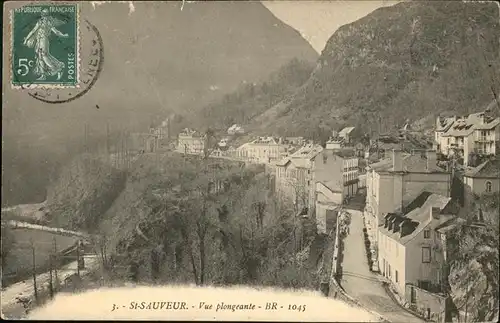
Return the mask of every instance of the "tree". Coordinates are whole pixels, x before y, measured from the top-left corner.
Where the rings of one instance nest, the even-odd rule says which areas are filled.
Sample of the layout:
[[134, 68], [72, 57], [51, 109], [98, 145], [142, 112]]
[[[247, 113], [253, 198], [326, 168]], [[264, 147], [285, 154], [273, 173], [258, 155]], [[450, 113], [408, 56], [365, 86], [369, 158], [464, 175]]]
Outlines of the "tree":
[[11, 256], [13, 248], [14, 248], [15, 244], [15, 238], [11, 228], [8, 225], [5, 221], [2, 221], [1, 226], [1, 262], [2, 272], [5, 267], [7, 263], [7, 259]]

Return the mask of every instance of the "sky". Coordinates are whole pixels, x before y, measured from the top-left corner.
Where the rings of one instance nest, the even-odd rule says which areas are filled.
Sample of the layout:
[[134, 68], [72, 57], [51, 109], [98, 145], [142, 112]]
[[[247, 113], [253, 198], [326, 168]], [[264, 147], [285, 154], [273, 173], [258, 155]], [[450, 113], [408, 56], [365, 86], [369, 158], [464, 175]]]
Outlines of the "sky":
[[[349, 1], [341, 0], [325, 0], [321, 1], [307, 0], [269, 0], [265, 1], [261, 1], [266, 8], [272, 12], [276, 17], [298, 31], [312, 46], [320, 54], [327, 41], [334, 32], [341, 26], [357, 20], [365, 16], [374, 10], [381, 7], [392, 5], [400, 1], [388, 0], [353, 0]], [[129, 9], [129, 14], [134, 13], [135, 9], [132, 1], [118, 1], [124, 3], [128, 3]], [[93, 7], [107, 1], [92, 1]], [[189, 5], [196, 1], [185, 1], [184, 5]]]
[[301, 33], [302, 37], [307, 40], [318, 53], [321, 53], [327, 41], [334, 32], [341, 26], [355, 21], [365, 16], [374, 10], [381, 7], [393, 5], [400, 1], [378, 0], [362, 1], [358, 0], [348, 1], [306, 1], [296, 0], [292, 1], [280, 0], [278, 1], [261, 1], [276, 17], [295, 29]]

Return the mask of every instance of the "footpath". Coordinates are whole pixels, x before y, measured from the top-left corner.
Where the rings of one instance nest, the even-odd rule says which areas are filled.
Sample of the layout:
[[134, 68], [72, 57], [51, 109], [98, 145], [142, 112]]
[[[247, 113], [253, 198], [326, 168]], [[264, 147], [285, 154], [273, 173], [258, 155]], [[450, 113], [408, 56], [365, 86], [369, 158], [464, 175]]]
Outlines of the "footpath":
[[365, 307], [380, 314], [388, 320], [392, 322], [416, 322], [420, 323], [425, 321], [413, 315], [406, 311], [392, 298], [388, 294], [384, 287], [382, 282], [375, 273], [370, 271], [368, 264], [364, 242], [363, 223], [362, 211], [349, 209], [347, 210], [351, 215], [351, 222], [349, 228], [349, 232], [344, 241], [345, 250], [342, 263], [342, 278], [340, 283], [348, 295], [354, 298]]
[[[33, 303], [35, 302], [33, 278], [31, 278], [11, 285], [1, 291], [1, 304], [2, 318], [8, 318], [11, 316], [17, 316], [24, 311], [23, 306], [18, 300], [18, 298], [23, 298]], [[64, 284], [65, 280], [73, 276], [77, 273], [77, 260], [57, 269], [57, 278], [61, 284]], [[48, 293], [50, 278], [50, 272], [46, 272], [36, 276], [37, 290], [38, 294], [40, 295]], [[80, 270], [80, 275], [83, 276], [98, 268], [99, 264], [97, 256], [93, 255], [84, 255], [85, 268]]]

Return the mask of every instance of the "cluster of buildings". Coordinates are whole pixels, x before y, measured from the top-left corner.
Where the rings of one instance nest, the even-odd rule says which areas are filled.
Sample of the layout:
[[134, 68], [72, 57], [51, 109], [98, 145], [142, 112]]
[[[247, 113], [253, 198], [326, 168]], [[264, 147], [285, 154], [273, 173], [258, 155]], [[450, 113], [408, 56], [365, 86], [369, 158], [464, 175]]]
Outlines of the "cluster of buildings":
[[138, 151], [144, 153], [150, 153], [155, 152], [165, 144], [169, 140], [170, 136], [170, 118], [166, 118], [161, 124], [157, 126], [151, 125], [148, 132], [136, 133], [130, 134], [130, 138], [131, 146], [132, 150]]
[[449, 273], [449, 261], [452, 248], [458, 244], [449, 233], [468, 213], [473, 205], [474, 196], [489, 195], [494, 197], [500, 195], [500, 159], [490, 159], [473, 168], [468, 168], [462, 177], [463, 185], [458, 195], [463, 196], [454, 196], [452, 184], [454, 173], [450, 170], [443, 169], [436, 164], [436, 151], [416, 151], [409, 153], [394, 150], [390, 156], [368, 166], [366, 176], [367, 193], [364, 214], [366, 226], [375, 252], [374, 270], [379, 271], [390, 283], [403, 300], [409, 304], [423, 306], [431, 313], [443, 313], [445, 301], [448, 294], [447, 280]]
[[185, 128], [179, 133], [178, 138], [178, 143], [176, 149], [179, 153], [194, 155], [201, 155], [203, 154], [206, 142], [206, 134], [201, 133], [197, 131], [187, 128]]
[[[231, 137], [222, 138], [215, 147], [211, 147], [211, 156], [231, 159], [253, 163], [266, 165], [273, 182], [275, 195], [278, 200], [294, 208], [295, 212], [305, 216], [316, 216], [319, 232], [326, 232], [326, 213], [338, 211], [346, 198], [354, 195], [358, 192], [359, 178], [359, 157], [351, 135], [354, 127], [343, 128], [339, 133], [334, 132], [328, 143], [324, 147], [302, 137], [277, 137], [269, 136], [259, 137], [233, 148]], [[177, 152], [188, 154], [202, 154], [206, 143], [205, 135], [190, 129], [184, 129], [178, 136]], [[234, 125], [228, 129], [228, 134], [233, 133], [242, 127]], [[335, 140], [340, 141], [340, 146], [334, 146], [330, 144]]]
[[[475, 207], [474, 202], [478, 196], [490, 195], [497, 198], [500, 193], [500, 166], [499, 149], [500, 119], [488, 117], [486, 113], [477, 113], [464, 117], [438, 118], [436, 122], [434, 150], [416, 150], [405, 152], [397, 148], [378, 161], [366, 166], [366, 203], [364, 213], [365, 222], [374, 254], [373, 269], [379, 271], [391, 284], [404, 301], [414, 305], [423, 299], [436, 301], [428, 301], [425, 306], [428, 312], [440, 312], [439, 305], [448, 293], [447, 280], [449, 269], [450, 250], [458, 243], [449, 233]], [[441, 167], [438, 161], [438, 154], [450, 157], [460, 156], [463, 160], [463, 168], [459, 169], [449, 162], [446, 167]], [[473, 165], [471, 157], [473, 153], [484, 155], [483, 161], [478, 165]], [[477, 215], [483, 212], [472, 212]]]
[[359, 160], [352, 149], [327, 149], [315, 144], [307, 144], [289, 156], [275, 164], [275, 187], [276, 195], [280, 200], [289, 201], [300, 211], [304, 214], [316, 216], [317, 222], [324, 222], [323, 216], [318, 216], [318, 195], [321, 195], [320, 204], [328, 204], [332, 210], [338, 208], [343, 202], [345, 198], [355, 195], [358, 189], [359, 175], [359, 170], [358, 166]]
[[472, 160], [472, 155], [479, 155], [490, 156], [500, 154], [500, 117], [495, 118], [489, 115], [488, 111], [471, 114], [467, 116], [437, 117], [435, 133], [435, 149], [446, 157], [455, 157], [458, 159], [463, 159], [463, 166], [473, 165]]
[[[456, 244], [449, 232], [461, 221], [465, 209], [471, 206], [477, 195], [500, 195], [500, 145], [500, 118], [492, 118], [485, 112], [462, 117], [437, 118], [434, 134], [434, 148], [429, 150], [429, 142], [420, 142], [409, 135], [408, 125], [396, 136], [381, 136], [375, 141], [364, 142], [354, 139], [354, 127], [348, 127], [334, 133], [323, 147], [301, 137], [276, 138], [271, 136], [255, 138], [237, 147], [231, 147], [232, 137], [223, 138], [212, 152], [213, 157], [223, 157], [267, 165], [273, 180], [275, 198], [293, 207], [297, 215], [315, 217], [319, 233], [329, 233], [327, 220], [340, 210], [346, 199], [355, 195], [360, 187], [366, 185], [366, 203], [364, 213], [365, 224], [374, 254], [373, 269], [379, 271], [389, 281], [400, 296], [410, 304], [415, 304], [418, 299], [439, 298], [446, 294], [451, 244]], [[202, 154], [206, 141], [204, 135], [186, 128], [179, 136], [178, 152], [190, 154]], [[446, 163], [444, 168], [439, 160], [444, 156], [463, 158], [463, 168], [459, 172], [453, 163]], [[234, 125], [227, 130], [229, 136], [245, 133], [242, 126]], [[478, 154], [488, 157], [480, 163], [473, 164], [472, 154]], [[454, 187], [457, 177], [462, 184], [458, 193]], [[433, 312], [439, 311], [429, 301], [427, 309]]]

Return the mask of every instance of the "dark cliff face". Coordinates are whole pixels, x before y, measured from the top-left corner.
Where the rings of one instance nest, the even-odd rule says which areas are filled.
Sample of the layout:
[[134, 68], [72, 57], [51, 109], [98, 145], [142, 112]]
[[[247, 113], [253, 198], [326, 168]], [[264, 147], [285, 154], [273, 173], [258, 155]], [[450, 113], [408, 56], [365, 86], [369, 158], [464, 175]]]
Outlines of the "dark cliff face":
[[[81, 3], [81, 17], [87, 19], [98, 28], [103, 40], [105, 56], [103, 70], [99, 79], [92, 90], [79, 99], [66, 104], [48, 105], [35, 100], [23, 93], [10, 89], [8, 81], [8, 73], [4, 74], [4, 86], [2, 123], [3, 149], [2, 163], [4, 168], [2, 204], [12, 204], [43, 200], [49, 169], [53, 170], [55, 161], [63, 162], [82, 147], [85, 122], [90, 125], [90, 140], [98, 141], [106, 132], [106, 123], [110, 124], [111, 132], [121, 128], [147, 129], [154, 117], [199, 106], [234, 90], [241, 81], [258, 82], [294, 58], [315, 62], [319, 56], [299, 33], [276, 18], [259, 2], [204, 2], [186, 3], [181, 11], [181, 2], [135, 2], [135, 11], [130, 15], [128, 4], [108, 3], [93, 8], [90, 3]], [[6, 65], [9, 54], [4, 52]]]
[[[413, 121], [444, 111], [463, 114], [483, 109], [492, 100], [491, 85], [500, 90], [498, 73], [496, 84], [491, 84], [492, 72], [498, 71], [499, 8], [495, 3], [430, 2], [403, 2], [391, 7], [378, 9], [362, 19], [338, 29], [328, 41], [320, 57], [317, 68], [303, 88], [296, 92], [287, 103], [275, 108], [277, 116], [268, 123], [284, 132], [318, 133], [318, 129], [329, 130], [333, 127], [350, 124], [362, 127], [368, 132], [388, 131], [404, 122], [408, 118]], [[298, 126], [293, 128], [285, 126], [292, 123]]]

